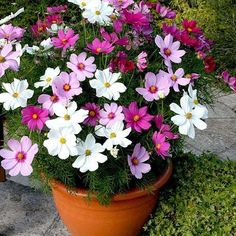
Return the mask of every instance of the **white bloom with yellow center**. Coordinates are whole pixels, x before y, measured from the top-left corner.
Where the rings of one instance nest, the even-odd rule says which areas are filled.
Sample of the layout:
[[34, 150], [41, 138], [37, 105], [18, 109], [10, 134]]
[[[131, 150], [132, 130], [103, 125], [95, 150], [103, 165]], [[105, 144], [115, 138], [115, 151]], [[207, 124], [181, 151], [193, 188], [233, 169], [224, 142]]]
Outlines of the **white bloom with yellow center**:
[[72, 165], [74, 168], [78, 168], [83, 173], [87, 171], [94, 171], [98, 169], [98, 163], [103, 163], [107, 160], [107, 156], [101, 153], [105, 151], [105, 148], [99, 143], [97, 143], [94, 137], [91, 133], [87, 135], [85, 142], [81, 141], [77, 144], [78, 157]]
[[27, 80], [23, 80], [13, 79], [15, 80], [11, 83], [2, 83], [2, 86], [5, 91], [6, 89], [6, 92], [0, 94], [0, 103], [3, 103], [3, 106], [5, 110], [9, 110], [11, 109], [13, 110], [19, 107], [26, 107], [27, 105], [27, 100], [33, 96], [34, 92], [33, 90], [27, 89], [28, 88], [28, 84]]
[[124, 129], [124, 123], [122, 122], [116, 122], [111, 128], [107, 128], [103, 126], [99, 125], [95, 127], [95, 132], [97, 136], [103, 137], [107, 138], [107, 139], [103, 145], [108, 151], [112, 150], [114, 145], [115, 146], [120, 145], [120, 146], [125, 147], [129, 146], [132, 143], [129, 139], [125, 138], [129, 135], [131, 131], [131, 127]]
[[74, 134], [78, 134], [82, 129], [79, 123], [81, 123], [87, 118], [88, 114], [88, 110], [84, 110], [84, 109], [77, 110], [77, 106], [76, 102], [70, 102], [67, 107], [63, 106], [63, 104], [59, 103], [58, 103], [53, 106], [53, 110], [56, 116], [59, 116], [55, 119], [47, 120], [46, 123], [47, 127], [51, 129], [64, 128], [70, 128]]
[[91, 8], [93, 4], [97, 2], [99, 0], [68, 0], [68, 2], [75, 4], [79, 6], [81, 10], [88, 8]]
[[42, 91], [43, 90], [47, 88], [52, 85], [53, 80], [60, 74], [60, 70], [59, 67], [54, 68], [56, 69], [51, 68], [47, 68], [44, 75], [40, 77], [40, 81], [35, 83], [34, 85], [36, 89], [37, 88], [42, 87]]
[[104, 70], [103, 71], [99, 70], [96, 71], [95, 74], [96, 79], [94, 79], [89, 81], [91, 87], [95, 89], [96, 89], [96, 96], [99, 97], [104, 97], [110, 100], [118, 100], [120, 96], [120, 92], [121, 93], [125, 92], [127, 88], [125, 86], [123, 83], [117, 82], [120, 79], [121, 73], [112, 73], [108, 70], [110, 69], [108, 68]]
[[180, 100], [181, 107], [175, 103], [171, 103], [170, 106], [170, 110], [171, 110], [178, 114], [174, 116], [170, 119], [174, 122], [175, 125], [179, 126], [179, 133], [184, 135], [188, 135], [190, 138], [194, 139], [195, 137], [195, 131], [194, 126], [201, 130], [203, 130], [207, 128], [207, 124], [203, 121], [202, 120], [206, 112], [204, 108], [198, 106], [194, 107], [190, 97], [186, 94], [184, 94], [182, 98]]
[[78, 154], [78, 152], [76, 146], [76, 137], [73, 133], [71, 129], [67, 128], [62, 128], [55, 130], [56, 129], [51, 129], [47, 135], [48, 139], [44, 141], [43, 145], [47, 148], [49, 154], [53, 156], [57, 156], [57, 154], [60, 159], [66, 159], [70, 156], [74, 156]]

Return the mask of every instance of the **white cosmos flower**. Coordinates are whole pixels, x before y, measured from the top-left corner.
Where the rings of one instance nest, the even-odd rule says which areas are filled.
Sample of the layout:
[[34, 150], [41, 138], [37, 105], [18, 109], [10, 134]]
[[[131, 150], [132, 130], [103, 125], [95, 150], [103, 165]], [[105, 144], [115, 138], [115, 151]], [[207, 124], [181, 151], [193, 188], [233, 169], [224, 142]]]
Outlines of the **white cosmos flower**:
[[110, 151], [110, 154], [115, 158], [119, 157], [118, 156], [119, 148], [118, 150], [117, 146], [113, 147]]
[[76, 102], [71, 102], [67, 107], [63, 106], [64, 105], [60, 103], [54, 104], [53, 109], [54, 113], [58, 116], [58, 118], [49, 120], [47, 121], [46, 122], [47, 127], [51, 129], [64, 128], [70, 128], [74, 134], [78, 134], [81, 130], [81, 127], [79, 123], [81, 123], [87, 118], [88, 114], [88, 110], [84, 110], [84, 109], [77, 110], [77, 106]]
[[43, 87], [42, 90], [46, 89], [47, 88], [52, 85], [52, 83], [55, 78], [56, 77], [60, 74], [60, 70], [59, 67], [54, 68], [56, 69], [51, 68], [47, 68], [44, 75], [40, 77], [40, 81], [35, 83], [35, 85], [34, 83], [35, 88]]
[[82, 14], [83, 17], [87, 19], [88, 19], [89, 22], [93, 24], [97, 22], [98, 23], [101, 25], [106, 25], [110, 23], [111, 21], [110, 17], [112, 14], [114, 10], [114, 8], [110, 6], [108, 1], [107, 1], [95, 0], [97, 1], [92, 1], [92, 4], [90, 4], [86, 7], [85, 8], [83, 13]]
[[199, 103], [197, 96], [197, 92], [196, 88], [194, 91], [191, 84], [189, 84], [188, 91], [188, 93], [192, 102], [194, 107], [199, 107], [205, 110], [205, 112], [202, 118], [205, 119], [209, 118], [208, 117], [208, 112], [207, 108]]
[[76, 137], [73, 133], [71, 129], [65, 128], [61, 128], [56, 130], [52, 129], [49, 131], [48, 136], [47, 134], [48, 139], [44, 141], [43, 145], [47, 148], [49, 154], [53, 156], [57, 156], [58, 155], [60, 159], [66, 159], [70, 156], [74, 156], [78, 154], [78, 152], [76, 146]]
[[123, 83], [117, 82], [121, 75], [121, 73], [111, 73], [109, 70], [109, 68], [106, 69], [102, 71], [100, 70], [96, 70], [95, 75], [96, 79], [90, 80], [89, 82], [92, 88], [96, 89], [96, 96], [99, 97], [104, 97], [110, 100], [115, 99], [113, 100], [118, 100], [120, 96], [120, 92], [121, 93], [125, 92], [127, 88], [125, 86]]
[[70, 2], [79, 6], [81, 10], [85, 9], [86, 8], [90, 8], [93, 4], [97, 2], [99, 0], [68, 0], [68, 2]]
[[179, 132], [182, 134], [187, 135], [191, 138], [194, 139], [195, 135], [195, 131], [194, 127], [195, 125], [198, 129], [203, 130], [207, 128], [207, 124], [204, 121], [200, 120], [204, 117], [205, 111], [206, 110], [201, 107], [197, 106], [198, 107], [194, 107], [190, 97], [188, 95], [184, 94], [182, 98], [180, 100], [181, 107], [175, 103], [170, 104], [170, 109], [176, 113], [178, 114], [174, 116], [170, 119], [174, 122], [175, 125], [179, 126]]
[[26, 50], [27, 53], [31, 55], [33, 55], [37, 53], [40, 49], [38, 46], [34, 45], [31, 47], [27, 45]]
[[27, 100], [33, 96], [34, 91], [29, 89], [26, 88], [28, 88], [28, 84], [27, 80], [23, 80], [21, 81], [17, 79], [13, 79], [15, 80], [11, 83], [2, 83], [2, 87], [7, 91], [5, 92], [0, 94], [0, 103], [3, 103], [3, 108], [4, 106], [5, 110], [9, 110], [11, 109], [13, 110], [19, 107], [26, 107], [27, 105]]
[[99, 168], [98, 167], [98, 163], [103, 163], [107, 160], [107, 156], [101, 153], [105, 151], [105, 148], [99, 143], [97, 143], [94, 137], [91, 133], [87, 135], [85, 142], [81, 141], [80, 142], [77, 146], [78, 153], [78, 157], [72, 165], [75, 168], [79, 168], [82, 173], [86, 172], [87, 171], [94, 171]]
[[129, 146], [132, 142], [128, 139], [126, 137], [130, 134], [131, 130], [131, 127], [127, 128], [129, 129], [124, 129], [124, 123], [122, 122], [116, 122], [111, 128], [107, 128], [100, 125], [99, 125], [95, 127], [95, 134], [101, 137], [106, 137], [107, 139], [103, 145], [107, 150], [112, 150], [113, 146], [115, 146], [119, 145], [123, 147], [125, 147]]
[[49, 39], [43, 40], [40, 44], [40, 46], [43, 47], [43, 51], [49, 50], [49, 49], [53, 47], [53, 44], [51, 38], [47, 38]]

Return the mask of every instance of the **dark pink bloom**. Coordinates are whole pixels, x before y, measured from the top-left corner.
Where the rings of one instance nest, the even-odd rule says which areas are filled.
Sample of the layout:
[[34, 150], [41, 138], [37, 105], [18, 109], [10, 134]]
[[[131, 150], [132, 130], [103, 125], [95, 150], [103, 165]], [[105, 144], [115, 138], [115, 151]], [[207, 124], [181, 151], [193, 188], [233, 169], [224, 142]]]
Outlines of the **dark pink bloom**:
[[236, 92], [236, 77], [230, 76], [229, 72], [225, 71], [223, 73], [222, 71], [222, 76], [225, 82], [229, 85], [232, 90]]
[[113, 27], [115, 31], [115, 32], [120, 33], [122, 30], [122, 21], [119, 19], [115, 20], [113, 22]]
[[148, 173], [151, 169], [151, 168], [150, 164], [144, 163], [146, 161], [150, 159], [149, 155], [147, 151], [144, 147], [142, 147], [140, 143], [139, 143], [135, 145], [132, 155], [128, 155], [128, 162], [131, 172], [137, 179], [141, 179], [143, 173]]
[[85, 106], [82, 107], [82, 109], [90, 111], [88, 113], [88, 117], [84, 120], [83, 124], [89, 125], [92, 126], [96, 126], [98, 123], [99, 118], [100, 120], [100, 113], [99, 115], [100, 109], [100, 107], [94, 103], [86, 103]]
[[148, 26], [149, 24], [149, 22], [145, 15], [144, 15], [140, 12], [135, 13], [130, 11], [124, 10], [122, 16], [122, 21], [128, 24], [135, 26], [135, 27], [140, 26]]
[[72, 71], [69, 75], [67, 72], [61, 72], [59, 76], [54, 79], [52, 85], [53, 90], [57, 96], [62, 97], [66, 99], [71, 99], [74, 95], [78, 95], [82, 93], [82, 89], [80, 86], [80, 84], [76, 74], [73, 72]]
[[204, 59], [206, 57], [206, 53], [202, 51], [198, 51], [197, 54], [197, 58], [200, 59]]
[[163, 18], [174, 19], [176, 16], [176, 12], [164, 6], [163, 6], [158, 2], [156, 5], [156, 12]]
[[42, 34], [47, 32], [47, 29], [49, 25], [48, 25], [46, 21], [38, 20], [35, 25], [32, 25], [31, 28], [32, 33], [34, 37], [38, 37]]
[[137, 64], [136, 64], [139, 70], [139, 71], [143, 72], [146, 67], [147, 69], [147, 53], [143, 51], [143, 52], [140, 53], [137, 58]]
[[61, 5], [57, 6], [47, 7], [47, 12], [51, 14], [55, 14], [63, 12], [66, 12], [67, 10], [67, 5]]
[[171, 130], [170, 126], [168, 124], [164, 124], [163, 121], [163, 116], [161, 115], [157, 115], [154, 117], [154, 121], [156, 126], [159, 130], [159, 132], [163, 134], [166, 138], [170, 140], [175, 139], [179, 138], [178, 137], [178, 135], [173, 133]]
[[17, 27], [12, 26], [12, 24], [9, 24], [5, 25], [1, 25], [0, 28], [0, 39], [7, 39], [8, 41], [17, 40], [21, 39], [23, 37], [25, 30], [23, 28]]
[[93, 53], [98, 55], [99, 54], [101, 53], [108, 54], [113, 51], [114, 47], [111, 43], [105, 40], [103, 41], [101, 41], [97, 38], [96, 38], [91, 42], [93, 43], [87, 44], [87, 48]]
[[165, 22], [163, 22], [162, 25], [162, 29], [165, 34], [166, 35], [170, 34], [175, 38], [178, 40], [180, 40], [181, 30], [177, 28], [176, 24], [169, 25]]
[[197, 21], [193, 20], [190, 20], [190, 21], [186, 19], [184, 19], [182, 23], [183, 26], [186, 32], [187, 31], [189, 33], [203, 34], [202, 33], [202, 32], [201, 28], [197, 27]]
[[11, 44], [5, 44], [1, 50], [0, 48], [0, 78], [5, 74], [5, 70], [9, 69], [9, 68], [14, 71], [17, 71], [19, 66], [17, 60], [18, 55], [19, 57], [20, 52], [18, 51], [13, 51], [12, 52], [13, 48]]
[[52, 40], [53, 45], [57, 48], [61, 48], [65, 51], [66, 49], [70, 47], [74, 47], [77, 40], [78, 40], [79, 36], [78, 34], [75, 35], [73, 30], [72, 29], [68, 29], [65, 33], [64, 30], [59, 30], [58, 33], [58, 37], [53, 37]]
[[159, 132], [155, 131], [152, 138], [153, 143], [155, 147], [155, 150], [157, 153], [159, 155], [164, 159], [169, 156], [170, 156], [169, 152], [170, 148], [170, 143], [168, 142], [166, 142], [166, 138], [164, 134], [162, 134]]
[[208, 56], [204, 58], [204, 64], [205, 68], [204, 68], [207, 73], [210, 73], [215, 71], [216, 67], [215, 61], [213, 57], [212, 56]]
[[153, 116], [147, 113], [147, 106], [143, 107], [139, 109], [137, 105], [137, 102], [131, 102], [128, 108], [124, 107], [123, 108], [123, 112], [125, 116], [125, 120], [127, 123], [126, 127], [128, 128], [130, 127], [134, 130], [141, 133], [143, 128], [143, 130], [148, 130], [151, 126], [150, 122], [153, 118]]
[[60, 14], [56, 14], [54, 15], [50, 15], [46, 16], [46, 20], [49, 25], [55, 24], [59, 24], [63, 23], [63, 22], [62, 18]]
[[43, 108], [40, 108], [36, 106], [31, 106], [31, 105], [24, 108], [23, 108], [21, 112], [22, 116], [22, 123], [26, 125], [27, 125], [30, 130], [42, 130], [43, 127], [45, 123], [49, 118], [48, 116], [49, 114], [48, 110]]

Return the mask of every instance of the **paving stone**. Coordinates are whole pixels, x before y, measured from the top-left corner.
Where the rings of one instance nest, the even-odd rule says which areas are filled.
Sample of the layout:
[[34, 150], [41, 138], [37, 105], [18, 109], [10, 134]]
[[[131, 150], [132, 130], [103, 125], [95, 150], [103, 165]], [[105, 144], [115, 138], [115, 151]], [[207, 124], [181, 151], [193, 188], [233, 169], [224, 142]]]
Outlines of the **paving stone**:
[[209, 115], [209, 119], [232, 119], [236, 118], [236, 114], [229, 106], [224, 104], [225, 103], [220, 102], [216, 102], [212, 107], [208, 106]]
[[227, 105], [229, 107], [235, 111], [236, 111], [236, 93], [234, 93], [229, 95], [223, 96], [218, 98], [218, 101], [223, 103]]
[[230, 160], [236, 161], [236, 143], [234, 143], [231, 148], [227, 149], [225, 152], [221, 153], [220, 153], [219, 157], [220, 155], [220, 158], [227, 160], [229, 159]]

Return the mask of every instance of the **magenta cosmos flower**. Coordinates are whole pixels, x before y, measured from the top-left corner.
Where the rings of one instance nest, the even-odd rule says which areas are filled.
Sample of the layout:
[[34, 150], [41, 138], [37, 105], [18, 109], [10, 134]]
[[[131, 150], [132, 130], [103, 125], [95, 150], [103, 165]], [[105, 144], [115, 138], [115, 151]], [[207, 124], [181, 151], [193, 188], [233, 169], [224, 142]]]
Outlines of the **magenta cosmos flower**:
[[36, 107], [38, 106], [28, 106], [25, 108], [23, 108], [21, 112], [22, 116], [22, 123], [26, 125], [27, 125], [30, 130], [42, 130], [46, 121], [50, 118], [48, 117], [49, 113], [47, 109]]
[[100, 111], [100, 117], [101, 115], [100, 121], [99, 119], [100, 124], [107, 126], [107, 128], [111, 128], [116, 122], [120, 122], [124, 120], [124, 114], [122, 113], [123, 109], [122, 106], [119, 106], [115, 103], [111, 103], [110, 105], [108, 104], [104, 104], [104, 109]]
[[64, 12], [66, 12], [68, 7], [66, 6], [68, 5], [58, 5], [60, 6], [55, 6], [47, 7], [47, 12], [50, 14], [54, 14]]
[[0, 28], [0, 39], [7, 39], [8, 41], [17, 40], [21, 39], [23, 37], [25, 30], [19, 27], [15, 27], [11, 25], [13, 24], [9, 24], [5, 25], [1, 25]]
[[31, 28], [32, 33], [34, 37], [38, 37], [43, 33], [47, 32], [47, 29], [48, 25], [46, 21], [38, 20], [35, 25], [32, 25]]
[[143, 72], [146, 67], [147, 69], [147, 54], [146, 52], [142, 52], [138, 55], [137, 60], [137, 64], [136, 64], [139, 70], [139, 71]]
[[143, 128], [143, 130], [148, 130], [151, 126], [150, 122], [153, 118], [153, 116], [147, 113], [147, 106], [143, 107], [139, 109], [137, 105], [137, 102], [131, 102], [128, 108], [123, 107], [123, 112], [125, 116], [125, 120], [127, 123], [126, 127], [128, 128], [130, 127], [134, 130], [141, 133]]
[[54, 115], [54, 111], [53, 108], [55, 104], [60, 103], [64, 105], [65, 106], [67, 102], [67, 99], [66, 99], [62, 97], [60, 97], [55, 94], [51, 95], [45, 94], [41, 94], [38, 98], [38, 102], [40, 105], [41, 103], [43, 108], [48, 110], [51, 116]]
[[72, 29], [68, 29], [65, 33], [64, 30], [59, 30], [58, 33], [58, 37], [53, 37], [52, 40], [53, 45], [57, 48], [61, 48], [65, 51], [66, 49], [70, 47], [74, 47], [75, 44], [79, 37], [79, 35], [77, 34], [75, 35], [73, 30]]
[[74, 95], [78, 95], [82, 93], [82, 89], [75, 73], [73, 72], [72, 72], [69, 74], [65, 72], [61, 72], [60, 75], [53, 80], [52, 87], [55, 92], [57, 96], [62, 97], [67, 99], [71, 99]]
[[84, 120], [83, 124], [89, 125], [92, 126], [96, 126], [98, 122], [98, 121], [100, 118], [100, 113], [99, 115], [100, 109], [100, 107], [94, 103], [86, 103], [85, 106], [81, 107], [83, 108], [81, 109], [88, 110], [88, 117]]
[[13, 52], [13, 48], [11, 44], [5, 44], [1, 50], [0, 48], [0, 78], [5, 74], [5, 70], [7, 70], [9, 68], [15, 71], [17, 71], [19, 66], [17, 61], [18, 55], [19, 57], [20, 52], [17, 51]]
[[163, 75], [165, 79], [169, 81], [170, 86], [173, 87], [173, 88], [175, 92], [179, 92], [179, 85], [185, 86], [186, 85], [190, 83], [190, 79], [186, 78], [184, 78], [184, 74], [185, 74], [184, 70], [181, 68], [177, 69], [174, 73], [172, 69], [173, 68], [168, 68], [168, 73], [161, 70], [160, 73]]
[[170, 86], [169, 81], [162, 76], [161, 75], [160, 73], [156, 75], [154, 73], [150, 72], [148, 72], [145, 76], [145, 88], [136, 88], [136, 90], [139, 94], [143, 96], [146, 101], [149, 101], [158, 100], [161, 98], [163, 98], [169, 94], [170, 88], [169, 90]]
[[62, 18], [60, 14], [56, 14], [54, 15], [50, 15], [46, 16], [46, 22], [50, 25], [55, 24], [59, 24], [63, 23], [63, 22]]
[[155, 149], [158, 155], [160, 155], [163, 159], [169, 156], [170, 156], [169, 151], [170, 147], [170, 143], [168, 142], [166, 142], [166, 138], [164, 134], [162, 134], [159, 132], [155, 131], [152, 138], [153, 143], [155, 147]]
[[67, 62], [67, 67], [71, 69], [74, 73], [75, 72], [79, 80], [79, 81], [83, 81], [87, 78], [92, 78], [94, 75], [95, 70], [96, 72], [96, 65], [92, 63], [96, 60], [95, 59], [94, 57], [88, 57], [86, 60], [87, 55], [84, 51], [77, 56], [76, 54], [72, 54], [70, 57], [70, 62]]
[[113, 45], [112, 47], [112, 44], [105, 40], [103, 41], [101, 41], [97, 38], [96, 38], [91, 42], [93, 43], [87, 44], [87, 48], [93, 53], [98, 55], [99, 54], [101, 53], [108, 54], [113, 51], [114, 47]]
[[12, 139], [9, 140], [7, 144], [10, 149], [1, 149], [0, 152], [0, 156], [4, 158], [5, 159], [1, 161], [1, 165], [4, 169], [9, 170], [9, 175], [14, 176], [18, 175], [20, 173], [24, 176], [29, 176], [32, 172], [33, 170], [31, 164], [35, 155], [38, 151], [38, 145], [36, 144], [32, 145], [32, 141], [26, 136], [25, 136], [23, 137], [22, 137], [20, 142], [16, 140]]
[[150, 164], [145, 163], [143, 163], [149, 159], [149, 155], [145, 148], [140, 145], [142, 144], [138, 143], [139, 144], [136, 144], [134, 148], [132, 156], [128, 155], [128, 162], [131, 172], [137, 179], [141, 179], [143, 173], [148, 173], [151, 169], [151, 168]]
[[173, 36], [169, 34], [165, 37], [164, 41], [159, 35], [156, 36], [155, 41], [156, 45], [160, 48], [160, 54], [165, 60], [165, 65], [169, 67], [171, 67], [171, 62], [177, 63], [181, 63], [182, 61], [181, 57], [185, 54], [185, 51], [183, 50], [179, 50], [180, 44], [180, 42], [178, 41], [173, 42]]
[[163, 6], [158, 2], [156, 5], [156, 12], [160, 14], [161, 17], [170, 19], [174, 19], [176, 16], [176, 15], [175, 11], [172, 10], [164, 6]]

